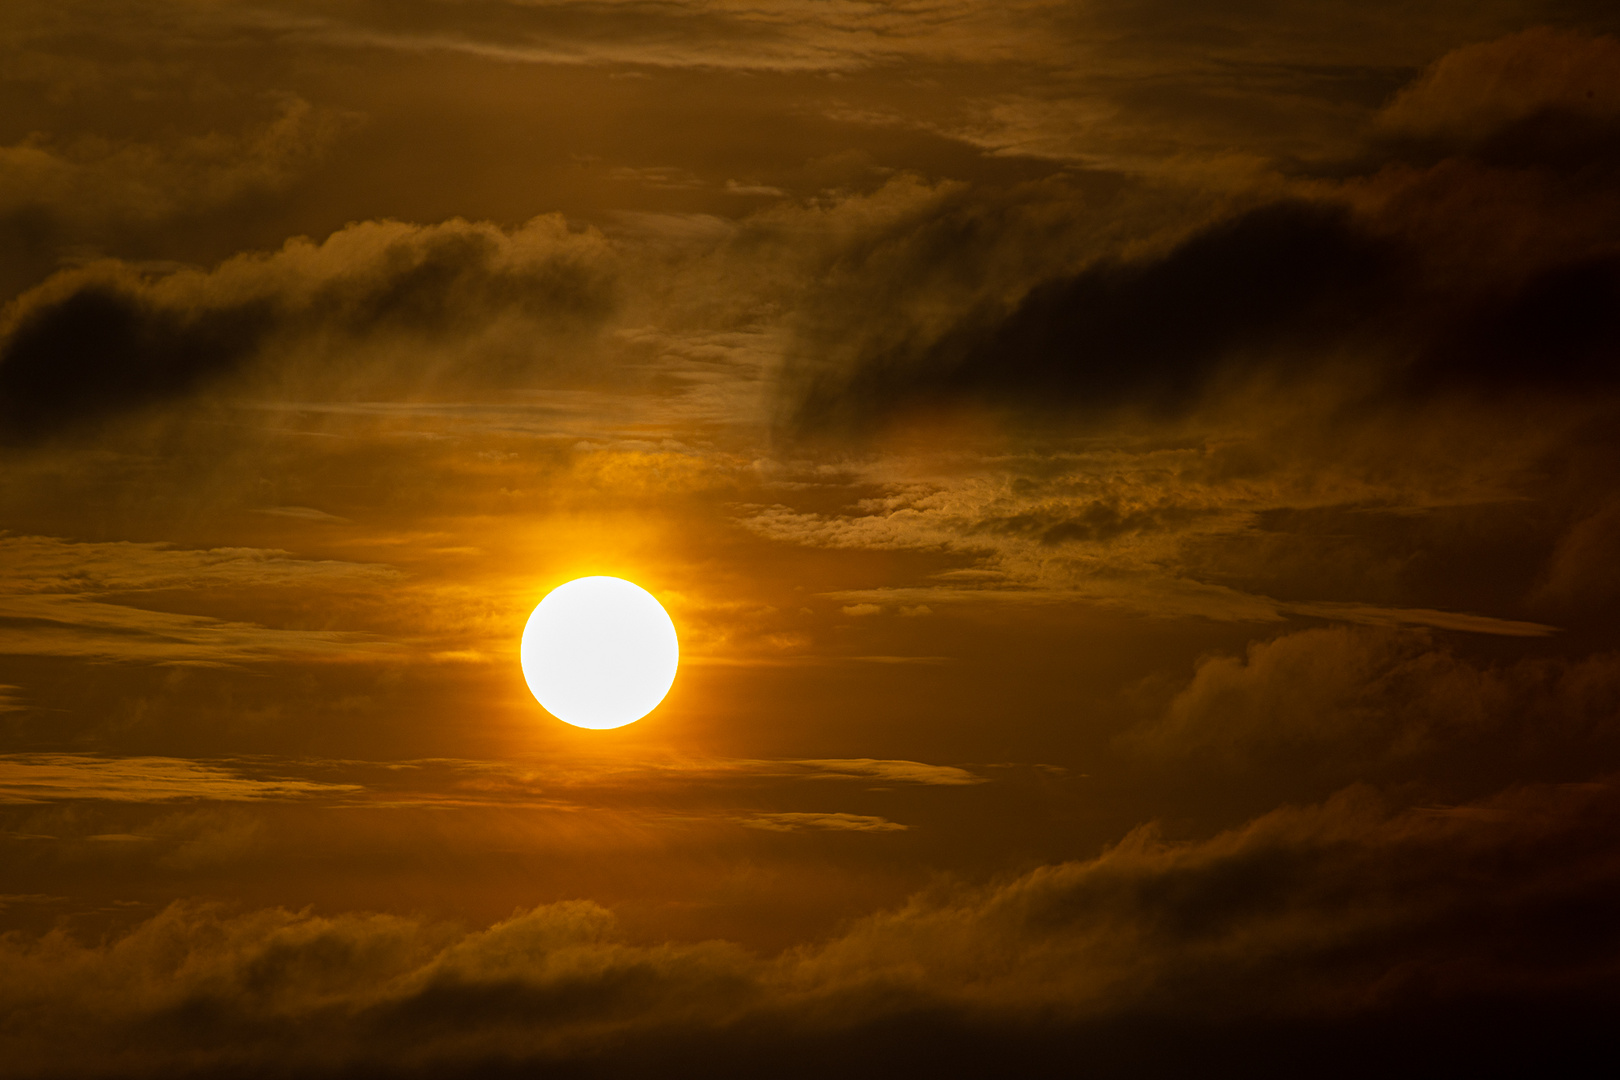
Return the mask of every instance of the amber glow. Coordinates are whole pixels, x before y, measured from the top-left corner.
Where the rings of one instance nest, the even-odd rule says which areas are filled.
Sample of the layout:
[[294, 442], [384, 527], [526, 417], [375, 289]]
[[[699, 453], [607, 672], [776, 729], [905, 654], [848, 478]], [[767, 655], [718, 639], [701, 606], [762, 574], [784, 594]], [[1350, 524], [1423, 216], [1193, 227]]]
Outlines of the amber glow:
[[1226, 1060], [1255, 1080], [1332, 1075], [1583, 1075], [1613, 1052], [1620, 953], [1620, 2], [1355, 0], [0, 0], [0, 1080], [599, 1078], [925, 1080], [1178, 1080]]
[[594, 576], [571, 581], [550, 592], [532, 612], [524, 631], [520, 653], [525, 679], [536, 698], [549, 713], [574, 726], [595, 729], [614, 729], [643, 718], [663, 700], [674, 681], [679, 659], [678, 639], [672, 621], [655, 597], [635, 584], [616, 577]]

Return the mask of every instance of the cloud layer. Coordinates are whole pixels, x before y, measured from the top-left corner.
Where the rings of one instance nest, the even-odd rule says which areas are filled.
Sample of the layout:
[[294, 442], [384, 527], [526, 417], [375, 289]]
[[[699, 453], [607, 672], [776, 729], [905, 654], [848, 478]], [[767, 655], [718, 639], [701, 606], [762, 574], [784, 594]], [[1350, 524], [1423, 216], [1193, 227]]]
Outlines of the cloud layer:
[[[1294, 1043], [1399, 1012], [1410, 1021], [1451, 1025], [1455, 1008], [1514, 1007], [1558, 993], [1613, 992], [1616, 955], [1597, 915], [1617, 888], [1613, 846], [1604, 823], [1615, 799], [1612, 784], [1519, 789], [1473, 805], [1390, 812], [1368, 791], [1353, 788], [1318, 806], [1280, 810], [1201, 843], [1168, 843], [1144, 828], [1094, 860], [1056, 865], [984, 890], [938, 893], [860, 922], [832, 941], [769, 959], [720, 942], [639, 946], [616, 935], [612, 914], [583, 900], [527, 909], [482, 931], [382, 915], [227, 911], [199, 905], [176, 905], [118, 940], [89, 948], [60, 935], [7, 945], [1, 994], [14, 1023], [4, 1033], [9, 1058], [29, 1075], [84, 1075], [104, 1072], [283, 1070], [411, 1076], [423, 1068], [479, 1074], [540, 1066], [620, 1076], [679, 1046], [696, 1055], [692, 1075], [742, 1075], [780, 1054], [800, 1071], [867, 1043], [932, 1061], [931, 1039], [972, 1037], [997, 1054], [1033, 1036], [1032, 1072], [1058, 1068], [1057, 1048], [1101, 1053], [1105, 1074], [1127, 1074], [1131, 1064], [1107, 1058], [1142, 1033], [1190, 1030], [1198, 1042], [1230, 1052], [1262, 1024], [1278, 1041], [1247, 1051], [1262, 1076], [1299, 1067]], [[1504, 1033], [1458, 1049], [1461, 1063], [1546, 1052]], [[1351, 1054], [1366, 1063], [1398, 1046], [1398, 1027]], [[1563, 1033], [1589, 1040], [1595, 1016], [1567, 1014]], [[90, 1021], [119, 1047], [64, 1039]], [[885, 1063], [856, 1057], [856, 1075], [882, 1074]], [[1484, 886], [1458, 892], [1458, 875]]]
[[[36, 440], [73, 425], [188, 394], [215, 383], [272, 347], [299, 355], [296, 362], [331, 392], [374, 384], [360, 364], [380, 347], [395, 350], [388, 381], [432, 382], [452, 360], [431, 345], [449, 339], [458, 365], [512, 363], [512, 319], [525, 334], [588, 331], [611, 306], [607, 254], [597, 236], [572, 234], [559, 219], [539, 219], [512, 233], [456, 222], [425, 229], [385, 223], [355, 226], [318, 244], [295, 240], [273, 255], [239, 257], [208, 273], [182, 271], [149, 283], [115, 263], [59, 276], [12, 304], [0, 347], [0, 426], [14, 442]], [[414, 373], [398, 368], [399, 353], [408, 348], [421, 358], [424, 337], [429, 349]], [[532, 363], [533, 341], [523, 344], [517, 359]], [[333, 351], [340, 351], [350, 368], [332, 370]]]
[[[1016, 1076], [1305, 1075], [1556, 1073], [1605, 1046], [1616, 1000], [1620, 733], [1620, 493], [1620, 90], [1615, 13], [1585, 0], [1298, 5], [1189, 2], [684, 3], [24, 0], [0, 11], [0, 1018], [0, 1055], [20, 1077]], [[661, 598], [682, 637], [682, 671], [657, 712], [613, 733], [558, 724], [531, 699], [515, 658], [522, 621], [551, 587], [591, 573], [632, 578]]]

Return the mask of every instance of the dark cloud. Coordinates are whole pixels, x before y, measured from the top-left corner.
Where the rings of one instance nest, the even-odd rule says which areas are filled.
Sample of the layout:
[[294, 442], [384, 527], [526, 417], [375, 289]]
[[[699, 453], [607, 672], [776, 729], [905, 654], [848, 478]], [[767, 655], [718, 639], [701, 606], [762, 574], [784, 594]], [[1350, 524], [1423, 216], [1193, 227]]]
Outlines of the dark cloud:
[[1306, 332], [1342, 335], [1366, 314], [1373, 292], [1393, 270], [1393, 253], [1354, 228], [1342, 209], [1301, 203], [1277, 203], [1197, 232], [1159, 260], [1096, 265], [1070, 280], [1043, 285], [1032, 291], [1012, 314], [977, 341], [947, 343], [921, 362], [925, 371], [940, 371], [943, 392], [993, 398], [1008, 390], [1027, 400], [1063, 401], [1092, 408], [1129, 404], [1158, 408], [1183, 407], [1203, 389], [1219, 362], [1237, 353], [1265, 351]]
[[1306, 366], [1300, 347], [1307, 337], [1317, 342], [1362, 334], [1367, 317], [1386, 305], [1400, 266], [1398, 249], [1357, 226], [1343, 207], [1289, 200], [1264, 206], [1199, 230], [1161, 256], [1135, 259], [1107, 258], [1073, 276], [1036, 285], [1010, 312], [986, 304], [932, 341], [909, 341], [855, 358], [850, 369], [818, 372], [790, 413], [794, 426], [857, 425], [900, 407], [966, 400], [1049, 409], [1178, 411], [1197, 401], [1232, 360], [1257, 361], [1293, 344], [1292, 365]]
[[[1413, 149], [1428, 139], [1438, 152], [1472, 152], [1494, 157], [1521, 140], [1555, 146], [1583, 124], [1604, 125], [1620, 121], [1620, 40], [1537, 26], [1496, 40], [1459, 47], [1436, 61], [1382, 110], [1376, 121], [1377, 131], [1390, 137], [1407, 139]], [[1581, 138], [1593, 150], [1603, 143]]]
[[[504, 321], [521, 320], [533, 336], [589, 332], [611, 310], [613, 299], [607, 251], [598, 237], [571, 233], [558, 219], [540, 219], [510, 233], [492, 226], [453, 222], [427, 229], [384, 222], [353, 226], [317, 245], [298, 239], [270, 256], [240, 256], [207, 273], [183, 269], [151, 277], [114, 262], [61, 274], [18, 300], [0, 340], [0, 436], [19, 444], [189, 393], [240, 370], [259, 354], [279, 346], [284, 364], [277, 376], [292, 393], [393, 382], [419, 383], [447, 365], [441, 349], [482, 340], [483, 350], [458, 350], [459, 374], [472, 377], [534, 366], [537, 350], [490, 339]], [[378, 340], [392, 344], [392, 355], [367, 377], [363, 362], [374, 357]]]
[[[997, 886], [939, 891], [859, 922], [826, 944], [763, 958], [723, 942], [632, 944], [602, 907], [578, 900], [523, 910], [483, 931], [399, 916], [261, 910], [235, 914], [212, 905], [178, 904], [114, 941], [85, 945], [62, 933], [5, 939], [0, 1002], [15, 1019], [0, 1036], [16, 1076], [285, 1074], [345, 1076], [502, 1075], [523, 1067], [561, 1075], [635, 1075], [663, 1054], [665, 1074], [743, 1076], [774, 1060], [773, 1074], [803, 1075], [857, 1050], [840, 1068], [853, 1076], [892, 1075], [896, 1061], [932, 1061], [943, 1075], [969, 1075], [1009, 1051], [1035, 1076], [1073, 1068], [1051, 1051], [1095, 1055], [1101, 1075], [1134, 1075], [1172, 1063], [1138, 1041], [1191, 1036], [1192, 1046], [1256, 1062], [1259, 1075], [1293, 1075], [1313, 1041], [1362, 1038], [1357, 1065], [1394, 1051], [1471, 1063], [1504, 1050], [1528, 1055], [1550, 1031], [1595, 1046], [1601, 1009], [1619, 987], [1620, 943], [1606, 914], [1620, 890], [1612, 829], [1616, 788], [1608, 783], [1515, 789], [1469, 805], [1393, 810], [1368, 789], [1352, 788], [1319, 805], [1281, 809], [1200, 842], [1171, 842], [1147, 826], [1092, 860], [1046, 866]], [[1535, 1024], [1455, 1045], [1472, 1019], [1529, 1008]], [[939, 1054], [938, 1040], [972, 1049], [966, 1060]], [[1549, 1029], [1544, 1012], [1568, 1009]]]
[[1058, 505], [1008, 517], [992, 517], [973, 527], [972, 531], [1035, 536], [1043, 546], [1053, 546], [1075, 541], [1104, 543], [1136, 534], [1172, 529], [1210, 513], [1207, 508], [1183, 506], [1170, 501], [1148, 506], [1125, 506], [1117, 499], [1096, 499], [1076, 514], [1071, 507]]
[[1250, 786], [1275, 782], [1296, 793], [1301, 783], [1331, 786], [1357, 778], [1419, 785], [1434, 800], [1463, 800], [1516, 779], [1570, 780], [1620, 761], [1620, 660], [1609, 654], [1575, 660], [1555, 657], [1522, 658], [1510, 663], [1487, 663], [1457, 654], [1427, 631], [1334, 627], [1309, 630], [1250, 645], [1243, 657], [1213, 656], [1201, 660], [1191, 681], [1170, 699], [1162, 714], [1121, 738], [1122, 745], [1159, 761], [1216, 760]]
[[1075, 276], [1037, 285], [1009, 312], [998, 315], [991, 304], [963, 317], [934, 341], [911, 340], [856, 356], [848, 368], [810, 368], [788, 413], [790, 429], [858, 428], [899, 410], [964, 402], [1093, 415], [1122, 408], [1169, 416], [1199, 405], [1213, 392], [1261, 378], [1273, 383], [1322, 375], [1351, 359], [1370, 373], [1384, 370], [1382, 393], [1421, 398], [1443, 392], [1564, 391], [1613, 385], [1620, 332], [1620, 267], [1610, 255], [1556, 263], [1527, 280], [1494, 281], [1480, 288], [1449, 290], [1422, 274], [1422, 253], [1336, 204], [1289, 201], [1263, 206], [1196, 232], [1159, 258], [1102, 261]]
[[10, 209], [0, 214], [0, 243], [4, 244], [8, 256], [0, 266], [0, 295], [11, 297], [49, 276], [56, 269], [60, 231], [58, 224], [49, 212], [39, 206], [24, 206]]
[[1620, 373], [1620, 256], [1580, 260], [1541, 272], [1510, 293], [1482, 302], [1438, 342], [1413, 372], [1414, 390], [1431, 389], [1438, 385], [1496, 391], [1533, 387], [1564, 391], [1612, 385]]
[[[1615, 365], [1620, 346], [1620, 55], [1613, 39], [1525, 26], [1544, 17], [1613, 24], [1595, 5], [1215, 2], [483, 4], [19, 0], [0, 13], [0, 241], [0, 415], [1, 469], [0, 606], [0, 1057], [18, 1077], [939, 1076], [1572, 1072], [1560, 1056], [1606, 1051], [1620, 992], [1620, 787]], [[584, 573], [625, 573], [667, 598], [687, 667], [660, 713], [625, 731], [580, 732], [540, 716], [515, 664], [516, 630], [548, 584]]]
[[0, 348], [0, 428], [12, 442], [29, 442], [81, 422], [91, 421], [189, 392], [209, 378], [233, 369], [256, 349], [273, 325], [271, 306], [264, 302], [190, 314], [163, 310], [137, 294], [108, 285], [90, 284], [55, 302], [34, 308], [18, 321]]
[[[894, 282], [876, 280], [905, 263], [892, 252], [879, 262], [848, 257], [839, 269], [866, 273], [870, 294], [840, 282], [834, 291], [845, 318], [806, 321], [783, 382], [785, 431], [857, 430], [919, 408], [973, 404], [1063, 415], [1097, 415], [1119, 409], [1175, 416], [1233, 389], [1356, 372], [1348, 382], [1385, 400], [1422, 401], [1457, 393], [1571, 392], [1613, 387], [1620, 323], [1614, 245], [1620, 241], [1620, 205], [1613, 196], [1620, 128], [1610, 39], [1536, 30], [1447, 55], [1378, 115], [1352, 179], [1302, 186], [1302, 195], [1207, 215], [1166, 249], [1142, 238], [1089, 251], [1072, 230], [997, 239], [925, 226], [884, 238], [891, 248], [909, 249], [932, 281], [999, 266], [998, 244], [1067, 249], [1080, 271], [1013, 281], [987, 271], [978, 290], [959, 290], [954, 313], [919, 323], [893, 302]], [[987, 192], [982, 213], [952, 212], [962, 223], [1013, 220]]]

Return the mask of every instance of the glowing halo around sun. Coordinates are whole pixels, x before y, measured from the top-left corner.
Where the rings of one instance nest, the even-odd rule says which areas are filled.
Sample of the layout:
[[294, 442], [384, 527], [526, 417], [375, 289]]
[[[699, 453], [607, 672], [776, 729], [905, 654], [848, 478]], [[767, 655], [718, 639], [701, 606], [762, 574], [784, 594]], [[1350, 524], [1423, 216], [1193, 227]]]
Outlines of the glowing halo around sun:
[[528, 686], [541, 705], [556, 718], [579, 727], [595, 729], [618, 728], [643, 718], [665, 698], [673, 682], [679, 662], [679, 645], [673, 622], [655, 597], [637, 585], [617, 577], [595, 576], [569, 581], [547, 594], [529, 617], [521, 640], [520, 661]]

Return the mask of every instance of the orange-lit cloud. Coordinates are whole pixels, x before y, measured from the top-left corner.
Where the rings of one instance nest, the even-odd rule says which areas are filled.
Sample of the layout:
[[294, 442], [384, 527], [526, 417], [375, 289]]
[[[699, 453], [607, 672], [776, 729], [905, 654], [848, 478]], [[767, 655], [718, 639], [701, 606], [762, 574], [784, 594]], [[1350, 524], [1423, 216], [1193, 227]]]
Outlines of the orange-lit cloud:
[[[1261, 1017], [1281, 1033], [1380, 1022], [1397, 1003], [1439, 1023], [1451, 994], [1520, 1002], [1536, 994], [1549, 978], [1535, 952], [1482, 950], [1483, 935], [1541, 927], [1524, 945], [1552, 947], [1560, 933], [1537, 920], [1560, 906], [1589, 904], [1613, 890], [1613, 868], [1596, 823], [1614, 797], [1610, 784], [1527, 789], [1469, 805], [1391, 812], [1366, 790], [1350, 789], [1318, 806], [1279, 810], [1201, 843], [1170, 843], [1144, 828], [1095, 859], [1048, 867], [998, 886], [937, 894], [865, 920], [823, 945], [766, 958], [717, 942], [644, 946], [622, 940], [610, 912], [583, 900], [523, 910], [483, 931], [362, 912], [328, 917], [273, 909], [236, 914], [200, 905], [175, 905], [115, 942], [87, 948], [62, 935], [5, 946], [4, 1004], [35, 1019], [5, 1035], [9, 1055], [26, 1068], [104, 1069], [109, 1061], [95, 1043], [59, 1044], [56, 1039], [93, 1014], [145, 1068], [174, 1067], [179, 1061], [170, 1031], [178, 1010], [190, 1010], [184, 1058], [194, 1066], [350, 1069], [476, 1068], [492, 1053], [533, 1066], [583, 1061], [626, 1069], [663, 1047], [731, 1037], [770, 1053], [802, 1053], [814, 1041], [837, 1048], [874, 1039], [890, 1021], [921, 1014], [932, 1019], [909, 1034], [890, 1029], [889, 1047], [923, 1052], [932, 1031], [967, 1024], [997, 1048], [1030, 1036], [1050, 1040], [1064, 1023], [1083, 1022], [1091, 1040], [1118, 1039], [1111, 1029], [1226, 1023], [1237, 1040]], [[1595, 961], [1563, 984], [1573, 991], [1612, 979], [1612, 962]], [[1397, 975], [1371, 974], [1364, 959], [1392, 949], [1409, 958]], [[1458, 874], [1487, 874], [1501, 889], [1456, 891]], [[1392, 1035], [1377, 1034], [1367, 1053], [1387, 1053]], [[289, 1043], [271, 1033], [298, 1023], [301, 1037]], [[1404, 943], [1416, 934], [1428, 943], [1414, 955]], [[1042, 1021], [1014, 1019], [1032, 1008]]]
[[[1278, 5], [1142, 2], [749, 3], [24, 1], [0, 15], [0, 1054], [22, 1078], [467, 1076], [1188, 1075], [1227, 1062], [1253, 1076], [1550, 1070], [1607, 1045], [1620, 956], [1605, 918], [1617, 899], [1620, 534], [1620, 111], [1615, 14], [1593, 3]], [[522, 623], [550, 588], [593, 573], [627, 577], [656, 594], [680, 633], [682, 668], [656, 711], [616, 732], [579, 732], [537, 706], [516, 663]]]

